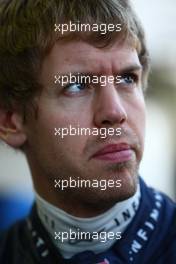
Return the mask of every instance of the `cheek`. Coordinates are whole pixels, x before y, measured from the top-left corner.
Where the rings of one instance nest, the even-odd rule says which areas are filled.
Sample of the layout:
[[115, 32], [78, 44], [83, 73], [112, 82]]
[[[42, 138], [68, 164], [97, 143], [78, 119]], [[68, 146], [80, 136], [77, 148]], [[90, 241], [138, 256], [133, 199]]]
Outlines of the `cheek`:
[[144, 143], [145, 132], [146, 118], [146, 108], [144, 100], [143, 95], [139, 95], [135, 101], [130, 104], [129, 111], [129, 121], [130, 125], [138, 137], [142, 146]]
[[[89, 127], [88, 120], [85, 115], [84, 111], [68, 111], [68, 112], [61, 110], [62, 111], [57, 111], [53, 109], [49, 112], [40, 114], [40, 119], [39, 126], [41, 131], [43, 131], [42, 135], [41, 135], [43, 139], [40, 139], [47, 145], [51, 152], [58, 153], [59, 157], [64, 155], [68, 157], [68, 156], [77, 157], [81, 156], [84, 148], [88, 139], [86, 136], [81, 136], [75, 135], [75, 131], [77, 131], [78, 127]], [[72, 131], [72, 136], [69, 135], [70, 131]], [[59, 131], [59, 133], [56, 132]]]

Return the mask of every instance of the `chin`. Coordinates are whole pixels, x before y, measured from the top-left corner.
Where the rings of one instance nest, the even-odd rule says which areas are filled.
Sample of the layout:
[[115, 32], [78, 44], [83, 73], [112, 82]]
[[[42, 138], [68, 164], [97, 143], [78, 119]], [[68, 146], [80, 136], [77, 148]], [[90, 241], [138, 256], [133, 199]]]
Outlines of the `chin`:
[[106, 193], [103, 198], [110, 202], [110, 203], [114, 204], [118, 202], [120, 202], [129, 198], [133, 196], [135, 193], [137, 189], [137, 185], [135, 180], [133, 181], [130, 179], [122, 179], [122, 186], [120, 188], [108, 189], [106, 192]]
[[[89, 199], [88, 204], [95, 209], [101, 213], [104, 212], [116, 204], [117, 203], [126, 200], [134, 195], [137, 189], [138, 179], [138, 178], [137, 174], [133, 175], [131, 175], [129, 171], [124, 171], [120, 173], [119, 172], [118, 179], [121, 179], [122, 185], [121, 187], [117, 188], [108, 188], [104, 191], [99, 189], [100, 190], [90, 189], [89, 191], [89, 195], [87, 192], [87, 197], [89, 197]], [[114, 177], [110, 177], [111, 180]]]

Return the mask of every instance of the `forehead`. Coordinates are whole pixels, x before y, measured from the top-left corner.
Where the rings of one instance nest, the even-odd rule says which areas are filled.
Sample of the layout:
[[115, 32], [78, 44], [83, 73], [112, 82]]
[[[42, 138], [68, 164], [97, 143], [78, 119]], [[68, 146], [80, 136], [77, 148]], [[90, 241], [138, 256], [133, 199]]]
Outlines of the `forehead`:
[[126, 43], [121, 44], [117, 43], [110, 47], [102, 48], [98, 48], [88, 43], [81, 41], [72, 41], [67, 43], [61, 42], [57, 42], [44, 60], [42, 67], [42, 79], [46, 79], [47, 76], [59, 73], [60, 74], [64, 74], [72, 72], [83, 72], [88, 73], [90, 72], [99, 74], [107, 73], [105, 74], [112, 73], [113, 69], [117, 72], [131, 65], [135, 64], [140, 66], [138, 55], [136, 49]]

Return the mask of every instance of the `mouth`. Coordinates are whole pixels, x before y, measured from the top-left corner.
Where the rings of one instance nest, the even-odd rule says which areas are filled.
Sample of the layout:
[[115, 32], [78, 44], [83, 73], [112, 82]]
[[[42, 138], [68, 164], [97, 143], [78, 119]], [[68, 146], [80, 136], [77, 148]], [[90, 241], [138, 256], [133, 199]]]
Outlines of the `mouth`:
[[119, 144], [114, 144], [108, 145], [98, 151], [94, 154], [93, 154], [92, 158], [95, 159], [105, 161], [113, 162], [118, 163], [125, 162], [131, 160], [134, 153], [134, 151], [129, 144], [125, 143], [121, 143]]

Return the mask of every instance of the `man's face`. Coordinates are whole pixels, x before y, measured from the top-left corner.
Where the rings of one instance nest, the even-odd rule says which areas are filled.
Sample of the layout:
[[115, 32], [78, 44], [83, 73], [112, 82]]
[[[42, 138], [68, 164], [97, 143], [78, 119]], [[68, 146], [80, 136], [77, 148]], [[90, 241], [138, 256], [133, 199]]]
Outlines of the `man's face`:
[[[135, 191], [136, 187], [138, 166], [142, 157], [144, 141], [145, 119], [145, 107], [141, 82], [142, 68], [135, 49], [126, 44], [121, 45], [117, 43], [111, 47], [100, 49], [81, 41], [74, 41], [66, 43], [57, 42], [42, 64], [41, 79], [44, 88], [38, 101], [38, 118], [30, 121], [26, 126], [28, 145], [27, 154], [34, 179], [34, 183], [37, 189], [45, 195], [53, 190], [60, 200], [66, 196], [65, 203], [74, 205], [74, 201], [83, 205], [90, 204], [95, 207], [105, 208], [112, 205], [116, 202], [130, 197]], [[64, 75], [70, 73], [74, 74], [78, 73], [86, 75], [107, 76], [115, 76], [120, 75], [122, 78], [120, 84], [107, 83], [107, 85], [103, 86], [96, 84], [85, 85], [77, 84], [69, 84], [64, 87], [60, 84], [54, 84], [54, 75]], [[76, 180], [86, 179], [93, 180], [122, 180], [122, 185], [120, 188], [112, 187], [105, 190], [94, 188], [67, 188], [64, 192], [54, 188], [54, 179], [69, 179], [69, 177]], [[55, 128], [67, 128], [70, 126], [77, 128], [91, 128], [121, 128], [121, 136], [114, 135], [103, 138], [99, 136], [91, 135], [66, 136], [63, 138], [54, 135]], [[64, 207], [61, 202], [61, 207]]]

